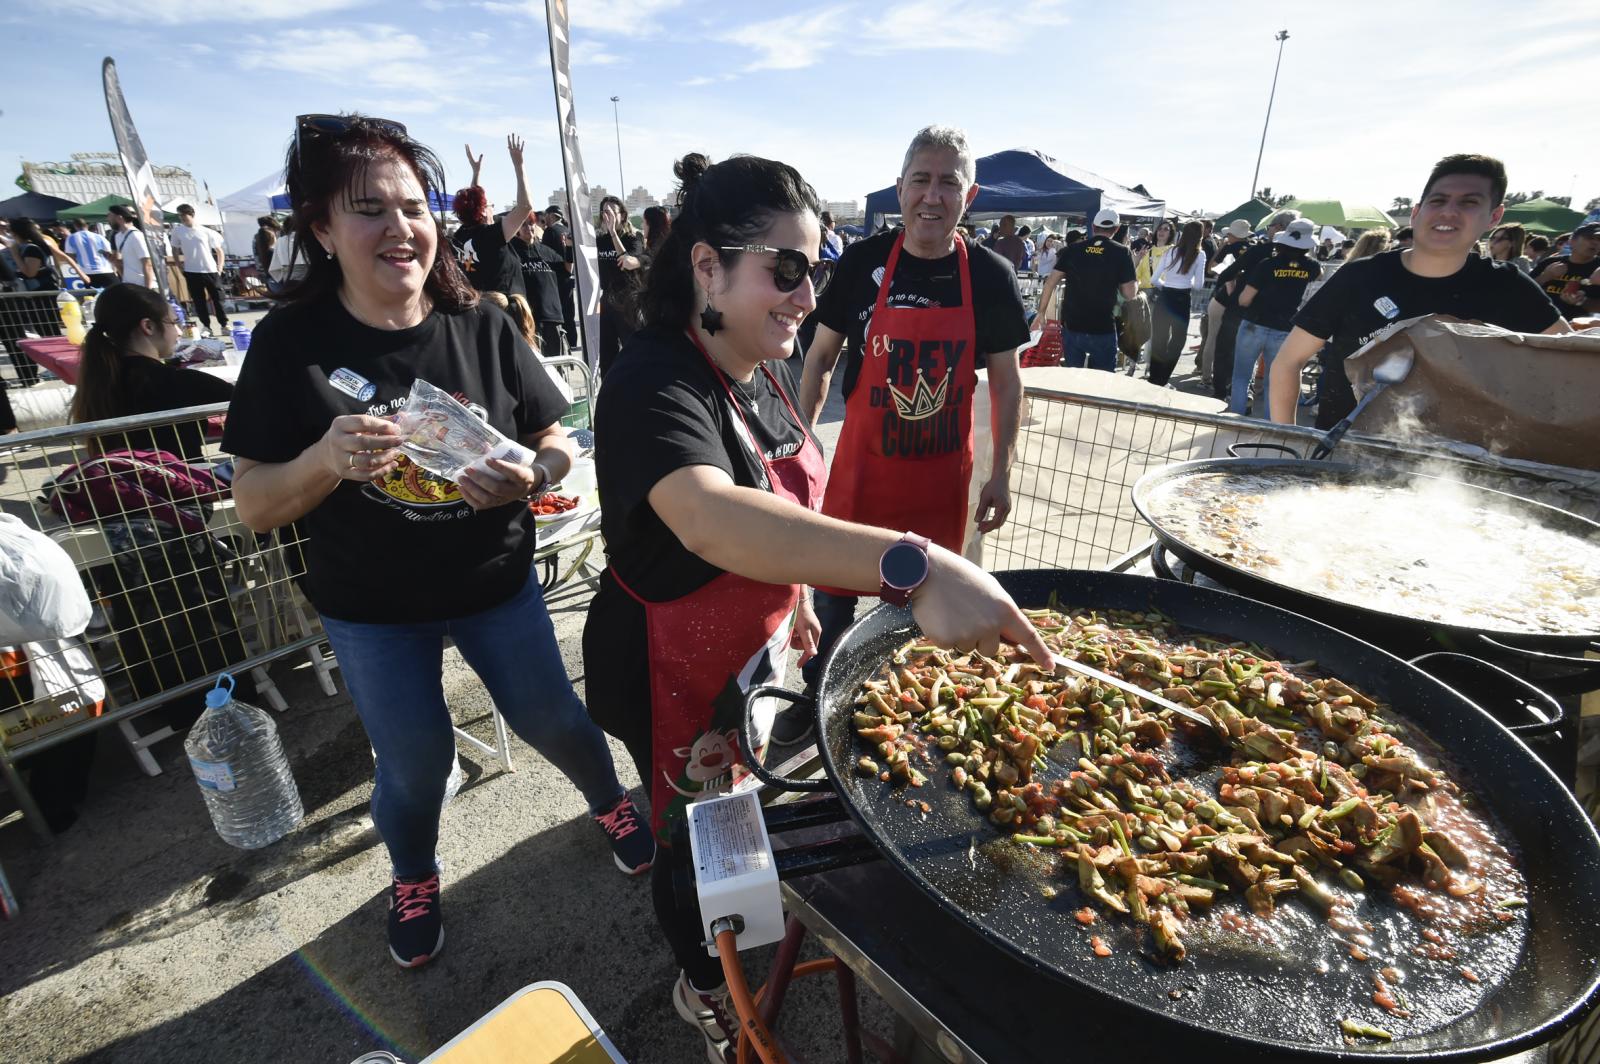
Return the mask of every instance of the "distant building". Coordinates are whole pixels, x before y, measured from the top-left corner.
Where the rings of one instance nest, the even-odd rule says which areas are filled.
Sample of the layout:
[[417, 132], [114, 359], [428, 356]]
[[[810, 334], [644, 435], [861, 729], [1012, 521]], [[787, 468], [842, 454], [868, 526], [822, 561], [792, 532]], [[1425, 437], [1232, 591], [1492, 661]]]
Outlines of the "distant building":
[[646, 208], [659, 205], [659, 201], [642, 186], [638, 186], [628, 194], [624, 202], [631, 216], [641, 214]]
[[553, 190], [549, 195], [547, 201], [548, 205], [559, 207], [565, 217], [570, 218], [572, 214], [566, 188], [564, 186]]
[[[33, 192], [87, 204], [108, 195], [129, 196], [129, 180], [117, 154], [106, 152], [72, 153], [70, 162], [22, 162], [22, 175]], [[190, 171], [174, 166], [152, 166], [162, 203], [179, 199], [200, 204], [205, 199]]]
[[611, 194], [605, 186], [593, 183], [590, 187], [590, 202], [593, 208], [598, 212], [598, 207], [602, 199]]
[[860, 221], [862, 217], [861, 207], [855, 199], [847, 201], [823, 201], [823, 209], [831, 213], [836, 223], [840, 224]]

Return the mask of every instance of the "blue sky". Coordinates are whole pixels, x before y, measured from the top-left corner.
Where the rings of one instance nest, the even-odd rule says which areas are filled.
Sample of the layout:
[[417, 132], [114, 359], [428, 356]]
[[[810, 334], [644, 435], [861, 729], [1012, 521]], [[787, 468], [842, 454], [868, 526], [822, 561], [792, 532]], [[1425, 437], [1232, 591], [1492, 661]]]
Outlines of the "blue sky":
[[[856, 199], [893, 181], [909, 134], [930, 121], [964, 125], [979, 153], [1029, 145], [1126, 184], [1142, 183], [1181, 209], [1229, 209], [1248, 194], [1280, 27], [1290, 29], [1260, 184], [1311, 198], [1339, 196], [1386, 205], [1396, 195], [1415, 196], [1431, 162], [1450, 151], [1481, 150], [1506, 159], [1514, 188], [1575, 195], [1575, 206], [1600, 195], [1600, 145], [1591, 137], [1599, 23], [1587, 1], [1525, 6], [1478, 0], [1319, 4], [1237, 2], [1101, 4], [1063, 0], [839, 0], [758, 6], [718, 0], [571, 0], [576, 54], [573, 75], [590, 181], [618, 189], [618, 165], [610, 96], [619, 95], [625, 184], [668, 193], [672, 158], [694, 149], [718, 158], [743, 150], [793, 162], [826, 199]], [[189, 167], [220, 197], [279, 167], [295, 113], [359, 109], [401, 120], [445, 159], [452, 184], [465, 181], [464, 140], [487, 154], [484, 182], [497, 204], [513, 196], [503, 134], [516, 130], [528, 140], [532, 193], [541, 204], [561, 179], [542, 0], [10, 0], [0, 18], [9, 35], [7, 92], [0, 104], [0, 168], [112, 147], [99, 85], [98, 60], [115, 56], [130, 107], [153, 160]]]

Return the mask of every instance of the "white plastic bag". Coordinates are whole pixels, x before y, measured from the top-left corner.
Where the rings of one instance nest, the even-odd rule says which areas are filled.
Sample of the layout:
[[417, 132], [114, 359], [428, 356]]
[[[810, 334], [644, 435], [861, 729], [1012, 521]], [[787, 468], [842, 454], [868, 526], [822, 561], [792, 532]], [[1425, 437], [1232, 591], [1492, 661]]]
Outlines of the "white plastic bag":
[[15, 516], [0, 513], [0, 646], [43, 640], [65, 639], [82, 633], [90, 622], [92, 611], [90, 600], [71, 558], [59, 545]]
[[506, 437], [448, 393], [419, 378], [414, 382], [407, 400], [393, 420], [403, 434], [401, 449], [417, 466], [455, 483], [466, 470], [500, 478], [487, 464], [488, 459], [495, 458], [526, 466], [536, 458], [536, 452]]

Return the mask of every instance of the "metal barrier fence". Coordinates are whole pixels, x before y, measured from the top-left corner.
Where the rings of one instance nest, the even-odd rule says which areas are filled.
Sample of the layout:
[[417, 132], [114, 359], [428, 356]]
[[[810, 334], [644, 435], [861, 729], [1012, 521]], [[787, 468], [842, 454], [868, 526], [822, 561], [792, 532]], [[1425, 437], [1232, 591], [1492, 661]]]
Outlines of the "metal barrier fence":
[[[1132, 487], [1143, 474], [1175, 462], [1228, 456], [1229, 445], [1272, 444], [1292, 446], [1304, 455], [1322, 435], [1314, 430], [1222, 414], [1210, 414], [1030, 387], [1011, 477], [1013, 508], [1006, 526], [984, 538], [984, 561], [987, 568], [1102, 568], [1144, 546], [1152, 534], [1131, 503]], [[1600, 519], [1600, 475], [1523, 463], [1503, 462], [1352, 434], [1340, 444], [1336, 460], [1352, 464], [1422, 467]]]
[[[225, 403], [80, 425], [69, 425], [0, 438], [0, 511], [51, 537], [73, 559], [96, 610], [89, 629], [78, 637], [0, 648], [0, 774], [33, 828], [49, 836], [15, 763], [101, 727], [116, 726], [147, 773], [161, 772], [148, 746], [175, 733], [168, 726], [143, 734], [134, 727], [139, 717], [175, 699], [210, 687], [219, 672], [231, 672], [255, 692], [240, 695], [282, 711], [287, 706], [266, 667], [285, 656], [305, 654], [326, 694], [335, 694], [332, 657], [323, 653], [321, 621], [297, 588], [296, 577], [303, 569], [303, 534], [296, 524], [262, 535], [243, 526], [227, 493], [187, 505], [180, 516], [169, 503], [111, 491], [70, 491], [62, 472], [114, 449], [183, 451], [200, 469], [227, 465], [215, 439]], [[584, 565], [599, 535], [596, 527], [539, 550], [556, 583], [588, 573]], [[548, 360], [575, 392], [575, 408], [565, 422], [576, 429], [592, 428], [593, 380], [581, 359]], [[577, 546], [583, 554], [564, 574], [555, 574], [555, 554]]]

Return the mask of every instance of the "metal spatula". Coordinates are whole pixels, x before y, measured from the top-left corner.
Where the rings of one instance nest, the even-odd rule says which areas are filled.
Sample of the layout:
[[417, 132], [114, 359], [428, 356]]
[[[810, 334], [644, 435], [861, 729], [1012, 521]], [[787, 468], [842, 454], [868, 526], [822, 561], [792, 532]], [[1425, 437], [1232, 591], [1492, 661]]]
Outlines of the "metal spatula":
[[1414, 363], [1414, 352], [1409, 348], [1403, 348], [1388, 355], [1373, 368], [1373, 385], [1361, 398], [1353, 410], [1327, 433], [1310, 455], [1311, 460], [1322, 460], [1332, 451], [1367, 405], [1391, 384], [1399, 383], [1407, 377]]
[[1217, 726], [1215, 722], [1196, 711], [1123, 679], [1072, 659], [1056, 655], [1053, 664], [1058, 674], [1064, 669], [1089, 677], [1172, 711], [1185, 719], [1210, 731], [1214, 731]]

